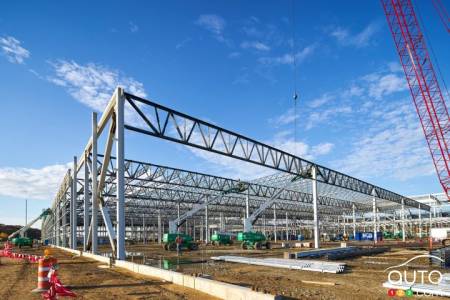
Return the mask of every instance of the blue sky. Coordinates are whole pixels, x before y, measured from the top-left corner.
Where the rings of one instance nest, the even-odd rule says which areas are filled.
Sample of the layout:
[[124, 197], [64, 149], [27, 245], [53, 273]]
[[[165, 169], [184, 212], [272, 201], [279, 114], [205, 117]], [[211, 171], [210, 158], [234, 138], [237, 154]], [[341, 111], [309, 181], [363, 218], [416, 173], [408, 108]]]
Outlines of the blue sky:
[[[92, 110], [101, 111], [116, 85], [121, 84], [127, 90], [189, 114], [202, 118], [312, 160], [404, 194], [441, 192], [381, 6], [378, 1], [296, 1], [293, 12], [291, 1], [112, 1], [40, 2], [10, 1], [0, 4], [0, 91], [3, 97], [0, 113], [0, 132], [3, 141], [0, 153], [0, 223], [23, 223], [24, 198], [29, 199], [30, 217], [50, 205], [59, 183], [73, 156], [82, 153], [90, 133], [90, 119]], [[127, 157], [166, 165], [245, 179], [253, 178], [265, 172], [254, 166], [203, 153], [141, 135], [128, 134], [126, 148]], [[418, 6], [437, 58], [447, 80], [450, 65], [448, 36], [430, 3], [420, 2]], [[294, 75], [294, 55], [297, 75], [296, 86], [300, 95], [296, 115], [293, 109]], [[297, 140], [294, 139], [294, 119], [297, 124]], [[291, 24], [295, 15], [295, 31]]]

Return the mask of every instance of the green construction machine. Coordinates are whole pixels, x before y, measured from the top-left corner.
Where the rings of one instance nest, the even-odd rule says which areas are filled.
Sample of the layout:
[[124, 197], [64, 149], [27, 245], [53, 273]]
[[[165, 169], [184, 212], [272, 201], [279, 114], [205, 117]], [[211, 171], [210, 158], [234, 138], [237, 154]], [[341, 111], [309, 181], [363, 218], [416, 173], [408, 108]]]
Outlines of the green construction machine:
[[243, 250], [244, 249], [258, 249], [258, 250], [263, 248], [268, 249], [270, 249], [270, 243], [271, 242], [267, 241], [266, 237], [263, 233], [259, 232], [240, 232], [239, 234], [238, 232], [237, 240], [242, 242], [241, 246]]
[[[33, 239], [25, 236], [26, 231], [39, 220], [47, 217], [51, 215], [52, 213], [51, 209], [46, 209], [37, 217], [23, 227], [9, 235], [8, 238], [14, 246], [18, 246], [20, 249], [22, 246], [26, 246], [33, 247]], [[19, 234], [20, 236], [18, 237], [14, 237]]]
[[163, 236], [163, 245], [165, 250], [170, 251], [176, 251], [177, 249], [176, 240], [177, 236], [181, 238], [181, 245], [180, 243], [181, 249], [179, 250], [197, 250], [198, 248], [198, 244], [194, 242], [191, 236], [186, 234], [180, 233], [165, 233]]
[[212, 244], [215, 245], [230, 245], [233, 243], [230, 235], [221, 233], [214, 233], [211, 237]]

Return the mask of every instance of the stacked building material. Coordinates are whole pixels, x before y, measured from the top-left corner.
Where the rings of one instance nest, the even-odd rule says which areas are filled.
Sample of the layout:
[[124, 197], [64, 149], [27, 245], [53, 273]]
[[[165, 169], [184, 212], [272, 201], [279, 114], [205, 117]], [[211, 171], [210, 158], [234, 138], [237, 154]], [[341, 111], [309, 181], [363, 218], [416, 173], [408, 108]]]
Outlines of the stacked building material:
[[390, 250], [388, 247], [372, 247], [368, 248], [352, 247], [345, 247], [341, 248], [333, 248], [316, 250], [308, 251], [304, 251], [295, 253], [295, 258], [325, 258], [329, 260], [336, 260], [343, 259], [352, 258], [365, 255], [372, 255], [382, 253]]
[[450, 247], [445, 247], [443, 248], [442, 248], [430, 251], [430, 254], [437, 257], [441, 258], [443, 261], [434, 258], [430, 258], [430, 261], [433, 265], [441, 267], [446, 268], [450, 267]]
[[218, 256], [216, 257], [211, 257], [211, 259], [216, 260], [239, 263], [273, 267], [282, 268], [320, 272], [331, 273], [342, 273], [345, 269], [346, 263], [339, 263], [322, 261], [306, 260], [295, 260], [275, 258], [256, 258], [233, 256]]

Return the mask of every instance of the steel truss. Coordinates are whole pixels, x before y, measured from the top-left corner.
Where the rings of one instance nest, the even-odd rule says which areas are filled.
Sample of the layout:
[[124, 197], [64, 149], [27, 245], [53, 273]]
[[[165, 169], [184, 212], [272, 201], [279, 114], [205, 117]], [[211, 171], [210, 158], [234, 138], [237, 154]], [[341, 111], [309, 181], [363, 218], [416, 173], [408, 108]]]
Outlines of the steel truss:
[[[226, 218], [229, 224], [242, 224], [249, 211], [256, 211], [273, 204], [273, 210], [263, 210], [257, 225], [264, 229], [267, 221], [273, 217], [274, 231], [278, 222], [299, 224], [297, 220], [312, 220], [315, 236], [319, 234], [319, 218], [321, 228], [333, 227], [339, 215], [360, 216], [372, 212], [390, 212], [401, 207], [409, 207], [429, 211], [429, 206], [355, 178], [316, 164], [254, 140], [152, 102], [124, 92], [118, 87], [98, 123], [93, 116], [93, 133], [79, 161], [75, 159], [72, 174], [68, 172], [61, 183], [52, 206], [54, 216], [45, 219], [42, 226], [44, 235], [50, 238], [52, 243], [66, 245], [68, 220], [71, 226], [70, 237], [71, 247], [77, 247], [75, 225], [83, 227], [84, 246], [87, 251], [92, 240], [92, 251], [96, 253], [96, 237], [99, 224], [107, 229], [113, 253], [117, 244], [117, 259], [125, 259], [124, 239], [126, 230], [134, 226], [158, 223], [158, 228], [182, 213], [191, 210], [206, 197], [223, 195], [207, 205], [208, 213], [200, 211], [190, 219], [198, 224], [210, 219]], [[125, 159], [123, 149], [124, 137], [123, 128], [274, 169], [281, 172], [251, 181], [242, 181], [138, 161]], [[97, 140], [106, 127], [110, 123], [104, 155], [97, 155]], [[296, 182], [284, 190], [280, 189], [291, 181]], [[112, 156], [112, 149], [116, 141], [116, 157]], [[103, 218], [97, 220], [98, 210]], [[245, 188], [236, 189], [237, 185]]]

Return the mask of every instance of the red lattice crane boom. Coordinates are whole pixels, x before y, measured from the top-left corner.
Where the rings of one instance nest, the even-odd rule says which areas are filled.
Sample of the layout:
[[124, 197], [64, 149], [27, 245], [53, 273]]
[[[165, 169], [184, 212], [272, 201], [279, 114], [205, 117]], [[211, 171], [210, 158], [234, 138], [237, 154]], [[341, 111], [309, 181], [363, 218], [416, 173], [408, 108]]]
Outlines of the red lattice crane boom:
[[438, 176], [440, 182], [448, 198], [450, 199], [450, 166], [449, 149], [450, 139], [449, 135], [450, 125], [450, 121], [446, 104], [425, 43], [425, 39], [420, 28], [411, 0], [381, 0], [387, 19], [400, 59], [424, 133]]

